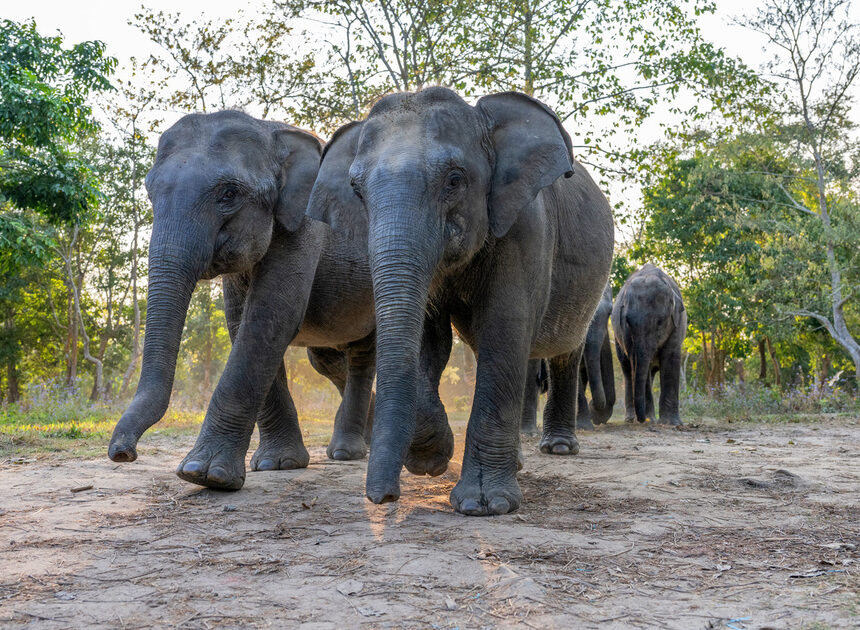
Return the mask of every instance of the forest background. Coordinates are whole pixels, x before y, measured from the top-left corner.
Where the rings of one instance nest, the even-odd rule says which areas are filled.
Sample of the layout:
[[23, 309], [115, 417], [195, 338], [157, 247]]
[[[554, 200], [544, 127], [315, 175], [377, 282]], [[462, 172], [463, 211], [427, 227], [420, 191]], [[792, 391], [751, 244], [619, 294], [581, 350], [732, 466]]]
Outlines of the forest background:
[[[500, 90], [522, 90], [555, 108], [573, 138], [575, 156], [590, 168], [613, 203], [617, 229], [614, 292], [641, 263], [653, 261], [679, 280], [691, 321], [685, 345], [682, 414], [729, 416], [857, 411], [860, 369], [860, 157], [857, 98], [860, 69], [860, 12], [849, 0], [770, 0], [732, 5], [701, 0], [329, 0], [283, 0], [238, 10], [207, 2], [206, 12], [112, 5], [105, 17], [124, 9], [122, 28], [89, 19], [86, 28], [104, 28], [105, 35], [84, 41], [30, 16], [53, 7], [19, 6], [20, 18], [0, 20], [0, 428], [13, 445], [34, 435], [56, 438], [106, 434], [134, 390], [139, 370], [146, 308], [146, 256], [152, 214], [143, 185], [160, 133], [186, 112], [239, 108], [257, 116], [291, 122], [327, 137], [341, 124], [363, 116], [383, 93], [447, 84], [469, 99]], [[171, 411], [176, 424], [198, 422], [230, 351], [220, 281], [201, 282], [193, 297], [181, 346]], [[303, 349], [290, 348], [284, 361], [302, 421], [330, 420], [339, 398], [335, 389], [310, 368]], [[468, 410], [474, 380], [474, 357], [457, 341], [442, 381], [443, 399], [451, 410]], [[120, 41], [123, 32], [140, 52], [133, 56], [121, 42], [114, 51], [100, 39]]]

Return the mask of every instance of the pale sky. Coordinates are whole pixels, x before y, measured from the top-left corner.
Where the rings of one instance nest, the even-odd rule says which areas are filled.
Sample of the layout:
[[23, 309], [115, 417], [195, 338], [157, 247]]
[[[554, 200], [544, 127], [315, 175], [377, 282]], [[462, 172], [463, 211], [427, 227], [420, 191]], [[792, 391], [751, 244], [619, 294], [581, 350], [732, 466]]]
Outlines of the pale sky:
[[[8, 2], [0, 17], [21, 21], [34, 17], [41, 34], [52, 34], [59, 30], [68, 44], [97, 39], [106, 42], [108, 53], [119, 60], [118, 75], [123, 77], [123, 68], [132, 55], [142, 60], [159, 51], [158, 47], [127, 22], [141, 7], [140, 1], [116, 0], [90, 0], [86, 2], [70, 2], [66, 0], [28, 0], [14, 3]], [[732, 24], [732, 18], [752, 13], [763, 4], [763, 0], [716, 0], [717, 13], [700, 17], [700, 27], [705, 38], [726, 50], [729, 55], [740, 57], [749, 67], [758, 68], [771, 56], [764, 52], [764, 38], [750, 30]], [[178, 12], [189, 21], [203, 14], [209, 19], [234, 16], [239, 5], [247, 14], [254, 14], [256, 7], [263, 6], [265, 0], [251, 0], [245, 3], [221, 0], [148, 0], [145, 6], [156, 11]], [[623, 200], [630, 210], [638, 206], [638, 190], [610, 183], [608, 192], [613, 200]], [[637, 134], [639, 140], [656, 141], [660, 139], [660, 120], [652, 119]], [[854, 0], [852, 11], [860, 23], [860, 0]], [[854, 107], [855, 119], [860, 118], [860, 97]], [[173, 122], [169, 113], [164, 120], [168, 124]], [[860, 96], [860, 83], [854, 92]]]

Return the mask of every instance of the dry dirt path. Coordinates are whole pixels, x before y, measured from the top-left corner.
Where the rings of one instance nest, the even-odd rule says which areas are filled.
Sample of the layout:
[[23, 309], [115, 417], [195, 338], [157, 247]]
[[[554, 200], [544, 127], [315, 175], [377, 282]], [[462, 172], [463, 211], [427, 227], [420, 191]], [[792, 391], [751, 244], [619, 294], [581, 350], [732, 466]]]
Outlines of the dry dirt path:
[[520, 478], [527, 504], [517, 513], [503, 517], [469, 518], [453, 514], [447, 499], [460, 464], [438, 479], [403, 476], [403, 498], [396, 504], [373, 506], [362, 497], [365, 462], [329, 462], [317, 447], [307, 471], [249, 473], [244, 490], [237, 493], [214, 492], [185, 484], [171, 471], [190, 444], [152, 441], [135, 465], [117, 465], [104, 459], [0, 466], [0, 624], [4, 627], [73, 628], [169, 627], [432, 628], [531, 627], [536, 628], [740, 628], [859, 627], [860, 618], [860, 420], [841, 419], [812, 424], [708, 425], [680, 430], [615, 424], [581, 436], [582, 452], [572, 459], [540, 455], [534, 439], [525, 441], [526, 464]]

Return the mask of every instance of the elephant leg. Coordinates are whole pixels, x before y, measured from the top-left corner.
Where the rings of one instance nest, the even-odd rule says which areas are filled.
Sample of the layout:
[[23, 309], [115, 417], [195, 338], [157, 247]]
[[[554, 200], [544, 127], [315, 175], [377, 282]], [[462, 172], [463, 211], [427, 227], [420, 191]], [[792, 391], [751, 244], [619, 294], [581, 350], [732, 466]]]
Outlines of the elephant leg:
[[[244, 484], [245, 474], [244, 462], [255, 421], [283, 364], [283, 357], [287, 347], [295, 336], [305, 315], [318, 260], [323, 236], [321, 231], [307, 228], [293, 234], [280, 236], [280, 241], [274, 240], [267, 254], [259, 264], [249, 287], [241, 323], [237, 331], [227, 364], [210, 402], [202, 428], [194, 446], [176, 470], [177, 475], [184, 480], [211, 488], [237, 490]], [[289, 291], [284, 290], [284, 271], [289, 271], [290, 282]]]
[[450, 427], [444, 406], [439, 396], [439, 386], [442, 374], [449, 359], [452, 345], [452, 334], [450, 318], [437, 313], [425, 318], [420, 355], [416, 423], [411, 442], [404, 460], [404, 465], [412, 474], [438, 476], [446, 471], [454, 449], [454, 437]]
[[625, 422], [632, 423], [635, 419], [635, 410], [633, 396], [633, 382], [632, 367], [627, 356], [616, 342], [616, 352], [622, 371], [625, 390]]
[[367, 452], [367, 445], [365, 441], [365, 426], [367, 421], [371, 399], [372, 385], [375, 372], [375, 332], [367, 338], [350, 346], [346, 353], [346, 368], [347, 374], [343, 392], [343, 397], [335, 418], [332, 438], [327, 448], [328, 458], [336, 460], [353, 460], [363, 458]]
[[592, 411], [585, 395], [585, 390], [587, 382], [587, 370], [585, 366], [585, 361], [581, 360], [577, 374], [579, 379], [577, 393], [577, 405], [576, 428], [586, 430], [593, 430], [594, 428]]
[[652, 419], [652, 421], [656, 421], [657, 415], [656, 417], [653, 395], [653, 384], [656, 371], [652, 367], [649, 371], [646, 386], [646, 418]]
[[527, 369], [525, 382], [523, 406], [520, 429], [523, 434], [534, 436], [538, 435], [538, 431], [536, 419], [539, 399], [539, 385], [538, 381], [539, 377], [541, 361], [540, 359], [529, 360]]
[[[287, 386], [285, 372], [282, 364], [278, 374], [269, 391], [264, 406], [257, 419], [260, 435], [260, 444], [251, 461], [251, 471], [279, 470], [305, 468], [309, 462], [309, 455], [304, 445], [296, 411]], [[246, 274], [227, 274], [222, 277], [225, 306], [225, 315], [231, 342], [235, 339], [239, 329], [250, 279]]]
[[270, 388], [264, 405], [256, 420], [260, 434], [260, 443], [251, 460], [250, 467], [252, 471], [284, 470], [306, 468], [309, 462], [309, 454], [303, 442], [301, 431], [299, 427], [297, 413], [288, 388], [285, 369], [281, 360], [275, 380]]
[[[467, 430], [461, 477], [450, 496], [451, 503], [456, 511], [469, 515], [484, 515], [503, 514], [516, 510], [522, 502], [522, 493], [516, 478], [519, 455], [519, 431], [531, 333], [525, 326], [528, 321], [524, 301], [514, 300], [512, 304], [491, 304], [475, 318], [482, 323], [477, 342], [477, 369], [475, 395]], [[508, 291], [501, 294], [509, 297]]]
[[576, 455], [579, 451], [579, 445], [575, 434], [577, 403], [577, 393], [579, 382], [579, 365], [582, 353], [582, 346], [571, 353], [554, 357], [549, 361], [550, 387], [544, 413], [543, 435], [540, 444], [540, 449], [543, 453], [561, 455]]
[[659, 422], [677, 426], [682, 425], [679, 412], [679, 393], [681, 360], [679, 348], [674, 345], [670, 347], [663, 347], [660, 356], [660, 383], [661, 389], [660, 393], [659, 406], [660, 415]]
[[601, 409], [592, 409], [592, 417], [595, 424], [603, 424], [607, 422], [611, 416], [615, 401], [615, 388], [613, 364], [612, 360], [611, 345], [608, 336], [605, 336], [601, 349], [601, 357], [600, 362], [601, 376], [606, 404], [605, 408]]

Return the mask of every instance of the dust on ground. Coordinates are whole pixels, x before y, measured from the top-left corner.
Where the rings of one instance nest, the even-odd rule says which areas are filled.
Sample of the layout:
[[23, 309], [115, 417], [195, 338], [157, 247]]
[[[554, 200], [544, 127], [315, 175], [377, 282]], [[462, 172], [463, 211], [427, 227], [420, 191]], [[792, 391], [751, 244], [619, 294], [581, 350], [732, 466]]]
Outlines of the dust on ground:
[[403, 473], [402, 498], [397, 504], [373, 506], [362, 496], [366, 462], [332, 462], [316, 447], [307, 470], [249, 474], [242, 492], [212, 492], [180, 481], [172, 471], [193, 440], [145, 438], [139, 462], [119, 465], [105, 459], [0, 465], [0, 623], [5, 627], [72, 628], [134, 627], [465, 628], [500, 627], [820, 628], [860, 626], [860, 420], [827, 418], [810, 424], [734, 425], [705, 423], [677, 430], [662, 426], [613, 424], [580, 434], [582, 453], [569, 458], [539, 454], [536, 439], [524, 439], [525, 467], [519, 478], [527, 502], [516, 514], [474, 519], [453, 513], [447, 498], [457, 478], [462, 451], [462, 427], [458, 427], [459, 452], [448, 473], [434, 479]]

